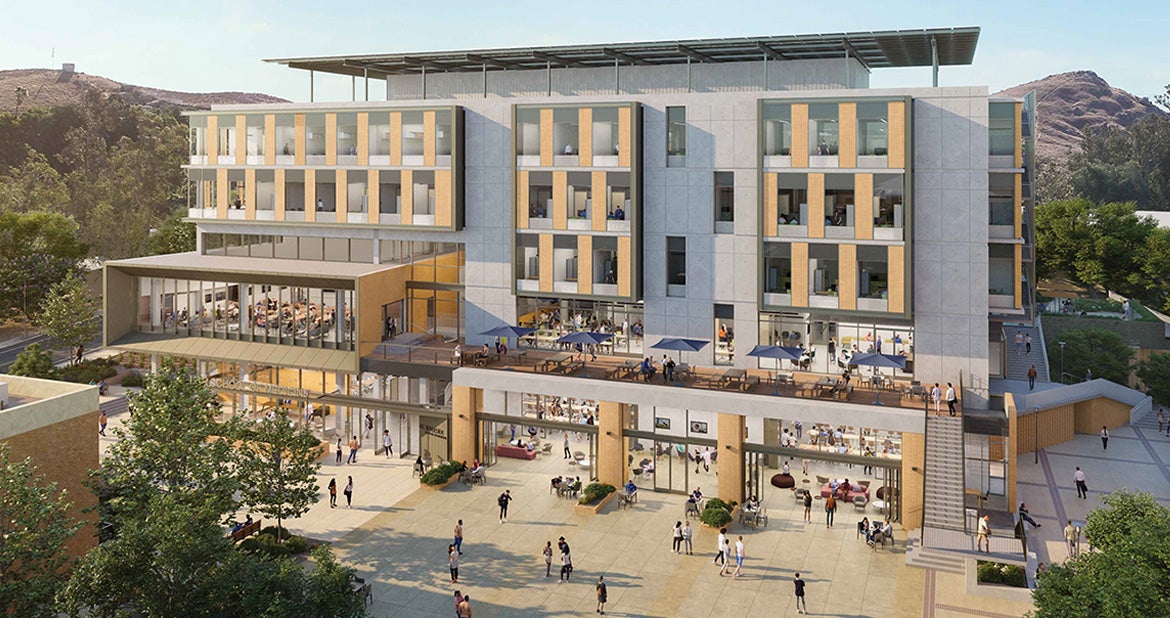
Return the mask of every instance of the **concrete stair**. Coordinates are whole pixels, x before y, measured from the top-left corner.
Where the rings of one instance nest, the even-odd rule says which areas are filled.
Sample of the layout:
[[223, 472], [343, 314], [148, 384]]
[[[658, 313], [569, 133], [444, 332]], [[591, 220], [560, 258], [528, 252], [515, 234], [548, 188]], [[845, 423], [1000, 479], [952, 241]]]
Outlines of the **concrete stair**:
[[962, 530], [964, 525], [964, 499], [965, 483], [963, 469], [963, 431], [962, 416], [928, 416], [926, 423], [925, 486], [929, 489], [924, 496], [924, 526], [957, 529]]
[[109, 417], [128, 412], [128, 400], [126, 396], [110, 397], [106, 397], [102, 396], [99, 402], [99, 410], [105, 412]]
[[934, 570], [962, 575], [965, 571], [965, 556], [949, 552], [933, 550], [922, 546], [921, 537], [915, 536], [907, 539], [905, 564], [910, 567]]
[[[1021, 380], [1026, 381], [1029, 368], [1035, 363], [1037, 371], [1037, 382], [1051, 382], [1042, 331], [1039, 327], [1023, 324], [1005, 324], [1003, 328], [1004, 332], [1005, 364], [1005, 378], [1011, 380]], [[1015, 344], [1015, 336], [1018, 331], [1024, 336], [1032, 335], [1032, 349], [1031, 354], [1024, 353], [1022, 347], [1018, 355]]]

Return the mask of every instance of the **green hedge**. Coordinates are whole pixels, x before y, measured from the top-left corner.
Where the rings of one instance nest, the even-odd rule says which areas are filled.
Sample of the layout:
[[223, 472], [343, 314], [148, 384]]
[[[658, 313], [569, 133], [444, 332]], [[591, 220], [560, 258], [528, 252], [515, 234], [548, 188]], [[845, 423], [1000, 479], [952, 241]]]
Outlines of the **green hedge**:
[[458, 473], [459, 469], [459, 465], [452, 461], [447, 461], [439, 464], [421, 476], [421, 481], [428, 486], [436, 486], [446, 483], [450, 478]]
[[720, 528], [728, 524], [732, 520], [730, 510], [719, 505], [712, 506], [708, 504], [704, 509], [700, 515], [700, 521], [709, 526], [715, 528]]
[[144, 376], [140, 373], [136, 372], [132, 372], [122, 378], [121, 385], [125, 387], [140, 387], [144, 386], [145, 380]]
[[301, 536], [290, 535], [286, 529], [283, 534], [287, 539], [282, 543], [277, 543], [275, 533], [275, 527], [267, 527], [266, 531], [255, 536], [244, 539], [238, 546], [240, 551], [251, 553], [257, 553], [272, 556], [280, 556], [295, 555], [305, 553], [309, 548], [308, 540]]
[[1027, 587], [1024, 568], [1017, 565], [983, 561], [977, 561], [977, 578], [980, 583], [1004, 585], [1023, 588]]
[[582, 494], [578, 501], [581, 505], [588, 505], [595, 504], [610, 494], [617, 490], [615, 487], [609, 484], [598, 483], [594, 482], [589, 484], [583, 489]]
[[105, 359], [90, 359], [58, 369], [60, 379], [71, 382], [80, 383], [98, 382], [113, 377], [117, 374], [117, 370], [110, 366]]

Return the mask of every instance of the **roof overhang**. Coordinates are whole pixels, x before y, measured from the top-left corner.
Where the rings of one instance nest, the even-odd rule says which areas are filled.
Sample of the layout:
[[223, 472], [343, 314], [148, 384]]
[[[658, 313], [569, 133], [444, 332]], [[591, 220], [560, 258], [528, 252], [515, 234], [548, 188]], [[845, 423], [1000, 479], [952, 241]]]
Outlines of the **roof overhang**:
[[980, 27], [948, 28], [664, 41], [506, 48], [404, 53], [282, 58], [271, 58], [264, 61], [299, 69], [354, 76], [414, 75], [429, 72], [474, 72], [508, 70], [536, 70], [550, 68], [588, 68], [611, 67], [617, 64], [651, 66], [685, 64], [689, 62], [714, 63], [757, 61], [766, 57], [773, 60], [809, 60], [852, 57], [868, 68], [925, 67], [935, 65], [932, 47], [937, 47], [937, 65], [966, 65], [972, 63], [980, 32]]

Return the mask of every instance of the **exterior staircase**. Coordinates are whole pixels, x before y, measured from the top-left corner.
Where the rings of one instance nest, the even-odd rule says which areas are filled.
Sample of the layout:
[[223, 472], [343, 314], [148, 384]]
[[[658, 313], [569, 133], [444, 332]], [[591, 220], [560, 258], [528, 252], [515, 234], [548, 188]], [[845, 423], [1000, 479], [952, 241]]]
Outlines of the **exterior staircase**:
[[918, 534], [908, 537], [906, 544], [906, 555], [905, 562], [907, 566], [959, 574], [965, 574], [964, 561], [967, 557], [962, 555], [923, 547], [921, 538]]
[[925, 487], [930, 488], [925, 493], [923, 506], [925, 527], [931, 527], [964, 530], [964, 500], [965, 484], [963, 466], [964, 457], [963, 446], [963, 420], [961, 416], [926, 416]]
[[110, 417], [129, 412], [128, 398], [124, 396], [110, 397], [102, 396], [99, 402], [99, 410], [104, 412]]
[[[1003, 329], [1004, 337], [1005, 379], [1026, 381], [1029, 368], [1035, 363], [1037, 371], [1037, 382], [1051, 382], [1042, 329], [1038, 326], [1026, 324], [1004, 324]], [[1015, 343], [1015, 336], [1018, 331], [1025, 337], [1031, 334], [1032, 342], [1031, 354], [1025, 354], [1022, 347], [1018, 355]]]

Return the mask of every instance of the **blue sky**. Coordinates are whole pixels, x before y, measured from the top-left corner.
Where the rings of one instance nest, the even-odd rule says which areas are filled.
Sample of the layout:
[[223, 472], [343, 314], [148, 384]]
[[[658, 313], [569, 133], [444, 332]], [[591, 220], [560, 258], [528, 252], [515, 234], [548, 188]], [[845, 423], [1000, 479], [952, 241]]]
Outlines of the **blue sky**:
[[[342, 54], [444, 50], [470, 48], [963, 26], [983, 27], [974, 66], [942, 68], [941, 85], [988, 85], [993, 91], [1063, 71], [1092, 69], [1113, 85], [1145, 97], [1159, 94], [1170, 81], [1169, 45], [1170, 11], [1163, 1], [1028, 0], [836, 2], [789, 1], [599, 0], [584, 3], [522, 0], [466, 2], [247, 0], [189, 2], [125, 0], [45, 0], [38, 2], [6, 2], [0, 34], [0, 69], [59, 66], [63, 62], [75, 62], [79, 71], [141, 85], [188, 91], [242, 90], [263, 92], [295, 100], [308, 99], [308, 74], [261, 62], [261, 58]], [[872, 87], [930, 85], [928, 69], [877, 69], [871, 78]], [[349, 78], [317, 77], [317, 100], [349, 100]]]

